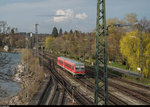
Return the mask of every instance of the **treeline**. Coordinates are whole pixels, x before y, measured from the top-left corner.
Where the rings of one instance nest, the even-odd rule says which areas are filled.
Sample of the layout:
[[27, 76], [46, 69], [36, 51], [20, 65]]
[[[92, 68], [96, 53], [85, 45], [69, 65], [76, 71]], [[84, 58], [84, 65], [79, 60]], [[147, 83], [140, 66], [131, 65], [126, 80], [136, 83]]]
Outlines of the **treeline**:
[[[83, 33], [79, 31], [75, 30], [75, 31], [70, 30], [70, 32], [68, 32], [62, 33], [62, 29], [59, 30], [59, 33], [56, 27], [54, 27], [51, 36], [47, 37], [45, 40], [45, 45], [46, 49], [52, 52], [65, 54], [75, 58], [78, 59], [88, 60], [90, 63], [95, 61], [96, 43], [96, 34], [94, 29], [93, 32], [89, 33]], [[131, 26], [129, 27], [120, 27], [122, 28], [116, 27], [111, 27], [108, 34], [107, 38], [108, 48], [107, 46], [108, 57], [108, 61], [113, 61], [119, 63], [123, 65], [126, 65], [127, 70], [129, 68], [137, 72], [139, 72], [137, 70], [139, 63], [138, 58], [139, 60], [139, 39], [138, 26]], [[143, 50], [143, 57], [142, 55], [143, 61], [143, 72], [145, 76], [146, 77], [150, 77], [150, 29], [145, 29], [150, 25], [150, 21], [145, 18], [139, 21], [136, 14], [135, 13], [132, 13], [125, 15], [123, 19], [119, 20], [118, 18], [107, 19], [107, 27], [108, 25], [117, 24], [122, 24], [133, 23], [138, 22], [143, 25], [143, 38], [142, 42]]]
[[[51, 34], [52, 37], [56, 37], [69, 34], [73, 34], [72, 28], [69, 32], [65, 31], [64, 30], [64, 34], [62, 29], [61, 27], [58, 32], [58, 29], [55, 27], [54, 26]], [[76, 29], [75, 33], [77, 31], [78, 32]]]
[[18, 34], [6, 34], [8, 35], [4, 34], [0, 34], [0, 48], [2, 48], [6, 45], [7, 45], [11, 48], [25, 48], [25, 42], [26, 44], [25, 40], [25, 36]]
[[[95, 42], [95, 33], [83, 33], [76, 30], [72, 33], [64, 34], [55, 38], [52, 36], [47, 37], [45, 41], [45, 44], [46, 48], [50, 50], [51, 51], [55, 51], [56, 53], [59, 52], [70, 55], [70, 56], [78, 58], [82, 58], [86, 59], [90, 56], [94, 58], [95, 57], [94, 53], [95, 49], [94, 50]], [[91, 55], [88, 54], [91, 53]]]
[[6, 21], [0, 21], [0, 48], [2, 48], [6, 45], [7, 45], [11, 48], [24, 48], [25, 46], [25, 36], [20, 35], [18, 32], [18, 28], [14, 27], [10, 27], [7, 23]]

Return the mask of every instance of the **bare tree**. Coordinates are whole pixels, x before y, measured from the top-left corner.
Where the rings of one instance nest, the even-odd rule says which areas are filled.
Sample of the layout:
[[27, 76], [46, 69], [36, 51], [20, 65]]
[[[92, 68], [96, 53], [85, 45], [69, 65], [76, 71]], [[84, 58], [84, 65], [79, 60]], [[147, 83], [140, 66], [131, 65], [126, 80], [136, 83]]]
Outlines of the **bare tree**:
[[143, 18], [138, 22], [142, 25], [144, 31], [149, 32], [150, 34], [150, 20], [149, 20], [145, 17]]
[[[1, 26], [3, 30], [3, 34], [7, 33], [6, 32], [6, 30], [7, 22], [5, 21], [0, 21], [0, 26]], [[1, 31], [2, 31], [2, 30], [1, 29]]]
[[10, 33], [11, 29], [10, 25], [9, 27], [8, 25], [6, 32], [8, 35]]

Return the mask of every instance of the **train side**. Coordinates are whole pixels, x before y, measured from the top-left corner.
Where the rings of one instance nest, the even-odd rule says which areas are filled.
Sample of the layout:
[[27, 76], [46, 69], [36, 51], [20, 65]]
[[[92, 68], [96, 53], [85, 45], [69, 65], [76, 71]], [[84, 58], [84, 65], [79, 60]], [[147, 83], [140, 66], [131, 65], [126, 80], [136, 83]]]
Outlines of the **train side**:
[[75, 76], [76, 75], [85, 75], [85, 68], [84, 64], [71, 59], [63, 57], [58, 57], [57, 60], [57, 64], [68, 71]]

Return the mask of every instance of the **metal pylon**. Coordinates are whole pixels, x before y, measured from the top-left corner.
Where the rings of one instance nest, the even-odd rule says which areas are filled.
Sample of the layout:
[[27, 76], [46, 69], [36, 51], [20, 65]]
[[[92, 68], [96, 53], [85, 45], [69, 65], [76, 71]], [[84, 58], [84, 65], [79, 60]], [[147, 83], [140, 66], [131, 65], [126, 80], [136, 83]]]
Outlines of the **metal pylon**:
[[[95, 74], [96, 74], [95, 77], [95, 89], [94, 104], [97, 105], [101, 104], [103, 105], [107, 105], [108, 103], [108, 87], [107, 70], [107, 51], [106, 53], [107, 49], [106, 32], [106, 15], [105, 4], [105, 0], [97, 0], [97, 17], [96, 34], [96, 60], [95, 71], [96, 69]], [[104, 95], [100, 98], [98, 94], [100, 92]]]
[[39, 57], [38, 52], [38, 43], [39, 45], [38, 41], [39, 37], [38, 39], [38, 24], [35, 24], [35, 28], [36, 40], [36, 47], [35, 45], [36, 49], [36, 57]]

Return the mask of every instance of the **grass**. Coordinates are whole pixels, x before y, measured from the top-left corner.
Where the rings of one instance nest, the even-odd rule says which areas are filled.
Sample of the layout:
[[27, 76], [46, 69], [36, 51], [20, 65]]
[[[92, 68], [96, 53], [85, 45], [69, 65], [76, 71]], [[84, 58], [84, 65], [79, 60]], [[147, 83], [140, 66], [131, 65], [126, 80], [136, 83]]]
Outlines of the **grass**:
[[126, 66], [124, 65], [119, 64], [119, 63], [114, 62], [112, 63], [108, 63], [108, 65], [113, 66], [118, 68], [125, 69], [126, 71]]
[[122, 77], [128, 80], [132, 80], [131, 81], [145, 85], [150, 86], [150, 78], [142, 78], [141, 80], [138, 78], [133, 77], [129, 76], [125, 76], [125, 75]]

